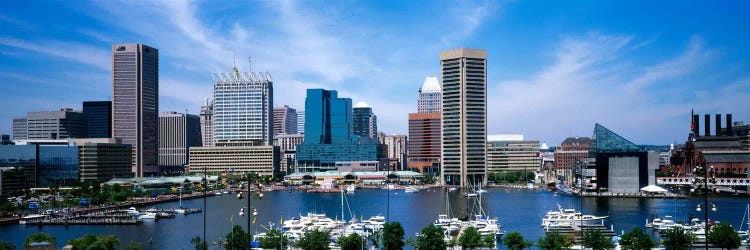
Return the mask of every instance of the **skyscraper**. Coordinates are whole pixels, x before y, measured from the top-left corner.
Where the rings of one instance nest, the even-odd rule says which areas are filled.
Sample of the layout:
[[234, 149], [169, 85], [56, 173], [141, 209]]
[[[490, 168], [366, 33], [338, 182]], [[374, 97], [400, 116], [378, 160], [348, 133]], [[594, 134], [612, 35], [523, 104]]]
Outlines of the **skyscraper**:
[[386, 149], [378, 144], [376, 140], [358, 141], [353, 132], [352, 101], [348, 98], [339, 98], [335, 90], [308, 89], [305, 104], [306, 119], [305, 126], [304, 143], [297, 146], [296, 159], [300, 165], [332, 166], [338, 161], [376, 161], [386, 156]]
[[82, 138], [87, 137], [86, 117], [81, 111], [68, 108], [63, 108], [56, 111], [50, 111], [28, 112], [26, 117], [20, 118], [15, 118], [13, 124], [14, 136], [14, 140], [27, 139], [37, 139], [44, 140], [48, 139], [55, 140], [73, 138]]
[[441, 155], [441, 113], [438, 112], [434, 113], [409, 113], [409, 126], [408, 161], [408, 167], [423, 173], [436, 174], [439, 167]]
[[269, 73], [240, 72], [234, 67], [231, 73], [214, 73], [214, 140], [219, 141], [252, 141], [257, 145], [273, 145], [273, 86], [271, 77]]
[[395, 162], [396, 168], [393, 170], [406, 170], [407, 146], [408, 145], [407, 136], [405, 135], [394, 134], [394, 135], [385, 136], [384, 143], [387, 147], [389, 162]]
[[201, 107], [200, 116], [202, 143], [202, 147], [210, 147], [215, 146], [214, 131], [215, 130], [214, 126], [214, 122], [213, 113], [214, 113], [213, 102], [206, 99], [206, 105]]
[[83, 112], [86, 116], [87, 124], [88, 138], [112, 138], [112, 101], [85, 101], [83, 104]]
[[175, 112], [162, 112], [159, 116], [159, 167], [162, 175], [182, 175], [185, 171], [184, 167], [188, 164], [189, 148], [202, 146], [201, 140], [200, 119], [197, 115], [183, 114]]
[[419, 95], [417, 101], [417, 113], [432, 113], [441, 112], [442, 108], [442, 92], [438, 80], [436, 76], [428, 76], [424, 81], [423, 86], [419, 90]]
[[274, 115], [273, 120], [273, 126], [274, 134], [297, 134], [297, 122], [298, 116], [296, 110], [285, 105], [274, 107], [273, 111]]
[[363, 102], [358, 102], [353, 109], [353, 127], [354, 135], [359, 137], [360, 140], [377, 140], [377, 118], [372, 109], [367, 103]]
[[131, 144], [133, 154], [132, 169], [136, 177], [150, 176], [158, 174], [158, 115], [159, 61], [158, 50], [143, 44], [114, 44], [112, 48], [113, 66], [112, 76], [113, 88], [113, 101], [112, 105], [113, 111], [112, 133], [113, 137], [121, 139], [123, 144]]
[[446, 184], [464, 187], [486, 182], [486, 102], [486, 66], [487, 50], [481, 50], [461, 48], [440, 52], [442, 87], [443, 92], [442, 101], [442, 176], [441, 181]]

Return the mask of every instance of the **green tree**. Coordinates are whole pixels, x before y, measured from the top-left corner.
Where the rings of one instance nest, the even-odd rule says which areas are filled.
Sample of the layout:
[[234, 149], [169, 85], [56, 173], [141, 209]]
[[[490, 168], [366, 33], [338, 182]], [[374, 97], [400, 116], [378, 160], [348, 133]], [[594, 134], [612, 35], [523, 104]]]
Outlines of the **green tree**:
[[682, 228], [676, 227], [668, 231], [663, 239], [663, 241], [665, 246], [667, 250], [676, 250], [689, 249], [692, 245], [692, 243], [695, 239], [694, 235], [684, 231]]
[[315, 230], [314, 231], [306, 232], [304, 236], [299, 239], [296, 245], [296, 247], [300, 248], [304, 250], [329, 250], [329, 234], [326, 232]]
[[91, 249], [114, 250], [120, 243], [120, 242], [117, 236], [111, 235], [104, 236], [98, 235], [84, 235], [82, 237], [68, 241], [67, 244], [73, 246], [73, 250], [87, 250]]
[[599, 230], [589, 230], [584, 233], [583, 240], [583, 245], [588, 248], [595, 250], [604, 250], [614, 248], [614, 243]]
[[495, 247], [497, 241], [494, 234], [490, 234], [492, 235], [487, 235], [482, 237], [482, 244], [484, 247], [488, 247], [492, 248]]
[[261, 239], [260, 242], [261, 247], [265, 249], [284, 249], [288, 246], [289, 242], [288, 238], [284, 235], [278, 230], [273, 229], [266, 232], [266, 236]]
[[741, 240], [737, 233], [730, 224], [726, 223], [720, 223], [715, 225], [709, 230], [708, 237], [708, 242], [714, 245], [723, 249], [734, 249], [739, 247]]
[[421, 232], [416, 241], [416, 248], [422, 250], [445, 250], [447, 246], [444, 240], [444, 229], [440, 227], [433, 225], [429, 225], [429, 226], [422, 228]]
[[126, 250], [139, 250], [143, 249], [143, 247], [141, 243], [135, 242], [131, 242], [127, 244], [126, 244], [124, 248]]
[[12, 243], [0, 240], [0, 250], [12, 250], [16, 249], [15, 245], [12, 244]]
[[195, 250], [208, 250], [208, 244], [206, 241], [202, 240], [200, 236], [196, 236], [192, 238], [190, 242], [194, 246]]
[[634, 227], [631, 231], [628, 232], [623, 235], [621, 241], [620, 239], [620, 244], [624, 250], [648, 250], [653, 248], [656, 244], [646, 232], [642, 230], [638, 227]]
[[355, 250], [364, 249], [364, 238], [357, 234], [352, 234], [348, 236], [339, 237], [339, 244], [342, 250]]
[[56, 238], [53, 236], [48, 235], [40, 232], [41, 233], [36, 233], [29, 236], [26, 239], [24, 246], [28, 246], [30, 243], [43, 242], [48, 242], [55, 246], [56, 242]]
[[569, 238], [561, 234], [554, 232], [550, 232], [543, 237], [539, 238], [537, 243], [540, 248], [547, 250], [560, 250], [565, 249], [571, 246], [572, 242]]
[[399, 222], [389, 222], [384, 224], [382, 231], [383, 231], [382, 238], [383, 245], [383, 249], [388, 250], [398, 250], [403, 249], [405, 244], [404, 239], [404, 230], [402, 226]]
[[249, 233], [245, 232], [243, 228], [239, 225], [235, 225], [232, 231], [226, 235], [227, 243], [227, 249], [246, 249], [250, 247], [249, 245], [250, 241], [250, 237]]
[[475, 227], [467, 227], [460, 236], [458, 240], [459, 244], [462, 248], [471, 249], [481, 247], [483, 246], [482, 238], [481, 235]]
[[531, 246], [533, 242], [526, 241], [523, 237], [519, 232], [514, 231], [508, 234], [503, 238], [503, 243], [509, 248], [507, 249], [515, 250], [519, 250], [527, 248]]

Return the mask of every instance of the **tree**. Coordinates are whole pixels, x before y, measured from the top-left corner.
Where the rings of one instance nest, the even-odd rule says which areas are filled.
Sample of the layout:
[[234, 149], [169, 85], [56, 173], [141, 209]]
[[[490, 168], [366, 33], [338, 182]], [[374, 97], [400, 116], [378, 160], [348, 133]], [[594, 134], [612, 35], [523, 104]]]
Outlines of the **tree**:
[[296, 247], [300, 248], [304, 250], [329, 250], [329, 236], [327, 232], [315, 230], [314, 231], [306, 232], [303, 237], [298, 240]]
[[245, 232], [243, 228], [239, 225], [235, 225], [232, 231], [226, 235], [227, 243], [227, 249], [246, 249], [250, 248], [250, 237], [249, 233]]
[[40, 232], [41, 233], [36, 233], [29, 236], [26, 239], [24, 246], [27, 246], [32, 243], [41, 242], [48, 242], [55, 246], [56, 242], [56, 238], [53, 236], [48, 235]]
[[550, 232], [543, 237], [539, 238], [537, 243], [540, 248], [547, 250], [560, 250], [565, 249], [571, 246], [572, 242], [569, 238], [561, 234], [554, 232]]
[[360, 235], [356, 234], [352, 234], [348, 236], [339, 237], [339, 244], [342, 250], [356, 250], [363, 249], [364, 247], [364, 240]]
[[200, 238], [199, 236], [196, 236], [192, 238], [190, 242], [194, 246], [195, 250], [208, 250], [208, 243]]
[[460, 246], [463, 248], [470, 249], [479, 247], [483, 246], [482, 238], [481, 235], [475, 227], [467, 227], [460, 236], [458, 241]]
[[402, 226], [399, 222], [389, 222], [384, 224], [383, 229], [382, 239], [383, 245], [383, 249], [388, 250], [398, 250], [403, 249], [405, 244], [404, 239], [404, 230]]
[[284, 249], [288, 246], [289, 242], [288, 238], [282, 234], [279, 230], [273, 229], [266, 232], [266, 236], [261, 239], [260, 242], [261, 247], [265, 249]]
[[104, 236], [98, 235], [84, 235], [82, 237], [68, 241], [67, 244], [73, 246], [73, 250], [83, 250], [94, 249], [111, 250], [115, 250], [120, 243], [120, 242], [117, 236], [111, 235]]
[[131, 242], [127, 244], [126, 244], [124, 248], [126, 250], [139, 250], [143, 249], [142, 244], [137, 242]]
[[589, 230], [584, 233], [583, 240], [583, 245], [594, 250], [604, 250], [614, 248], [614, 243], [599, 230]]
[[490, 234], [492, 235], [487, 235], [482, 237], [482, 244], [484, 247], [488, 247], [492, 248], [495, 247], [497, 241], [494, 234]]
[[440, 227], [434, 225], [430, 225], [423, 228], [421, 232], [416, 241], [416, 248], [422, 250], [445, 250], [447, 246], [444, 240], [444, 229]]
[[648, 250], [653, 248], [656, 244], [646, 232], [642, 230], [638, 227], [634, 227], [630, 232], [625, 233], [620, 241], [620, 246], [621, 244], [623, 250]]
[[734, 249], [740, 247], [741, 240], [737, 233], [730, 224], [726, 223], [720, 223], [711, 227], [711, 228], [708, 234], [708, 241], [712, 244], [723, 249]]
[[515, 250], [520, 250], [531, 246], [532, 244], [531, 242], [527, 241], [525, 241], [522, 235], [518, 232], [515, 231], [508, 234], [503, 238], [503, 243], [504, 243], [508, 249]]
[[11, 243], [4, 241], [0, 240], [0, 250], [13, 250], [17, 247]]
[[692, 243], [695, 239], [694, 235], [686, 232], [681, 228], [675, 227], [674, 229], [668, 230], [664, 238], [664, 244], [667, 250], [677, 250], [688, 249], [691, 247]]

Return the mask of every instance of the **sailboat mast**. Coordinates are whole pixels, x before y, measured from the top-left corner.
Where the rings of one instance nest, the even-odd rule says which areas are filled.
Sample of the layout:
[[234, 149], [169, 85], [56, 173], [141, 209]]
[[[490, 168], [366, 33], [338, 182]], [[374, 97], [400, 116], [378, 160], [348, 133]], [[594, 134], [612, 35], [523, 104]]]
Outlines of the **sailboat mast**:
[[343, 222], [346, 222], [345, 218], [344, 207], [344, 189], [345, 188], [341, 187], [341, 218]]

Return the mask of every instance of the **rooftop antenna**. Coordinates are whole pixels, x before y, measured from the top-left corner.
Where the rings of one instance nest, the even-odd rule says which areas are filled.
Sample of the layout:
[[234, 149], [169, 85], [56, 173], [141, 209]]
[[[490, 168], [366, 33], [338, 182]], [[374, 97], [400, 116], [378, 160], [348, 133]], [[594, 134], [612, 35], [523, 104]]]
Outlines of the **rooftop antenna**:
[[249, 72], [252, 72], [252, 61], [251, 56], [248, 56], [248, 62]]
[[236, 69], [236, 51], [237, 50], [233, 49], [233, 65]]

